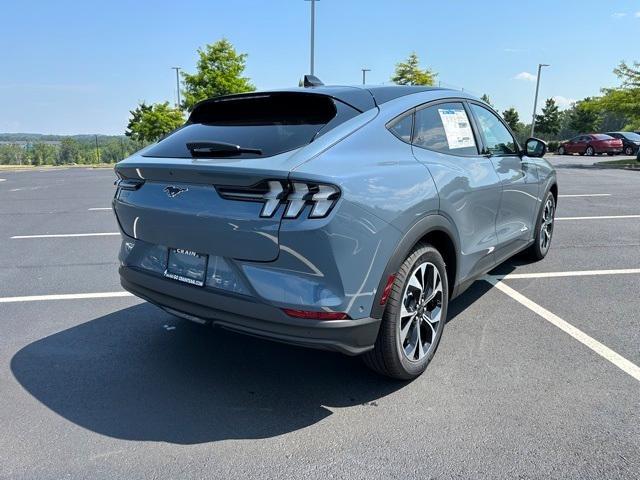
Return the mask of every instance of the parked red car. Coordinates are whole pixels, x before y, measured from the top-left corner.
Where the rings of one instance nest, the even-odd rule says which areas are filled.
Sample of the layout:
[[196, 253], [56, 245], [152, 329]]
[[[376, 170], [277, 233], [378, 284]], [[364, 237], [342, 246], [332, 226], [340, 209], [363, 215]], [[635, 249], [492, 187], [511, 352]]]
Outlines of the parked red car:
[[561, 143], [558, 149], [558, 154], [563, 155], [577, 153], [581, 155], [586, 155], [590, 156], [602, 153], [606, 153], [612, 155], [623, 152], [623, 144], [622, 140], [614, 138], [605, 134], [581, 134], [565, 142]]

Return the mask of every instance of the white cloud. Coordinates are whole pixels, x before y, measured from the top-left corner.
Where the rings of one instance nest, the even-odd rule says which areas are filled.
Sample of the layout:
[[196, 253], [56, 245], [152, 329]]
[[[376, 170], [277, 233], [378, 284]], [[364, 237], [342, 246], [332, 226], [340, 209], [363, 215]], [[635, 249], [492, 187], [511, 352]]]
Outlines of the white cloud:
[[572, 104], [576, 102], [576, 100], [571, 98], [563, 97], [565, 96], [563, 96], [558, 95], [553, 97], [553, 98], [558, 106], [562, 109], [564, 109], [569, 108]]
[[524, 71], [519, 73], [513, 78], [517, 80], [522, 80], [526, 81], [535, 82], [537, 78], [536, 76], [528, 72]]
[[637, 11], [634, 16], [637, 18], [640, 18], [640, 11]]
[[614, 18], [621, 18], [626, 16], [627, 14], [623, 12], [617, 12], [610, 15]]

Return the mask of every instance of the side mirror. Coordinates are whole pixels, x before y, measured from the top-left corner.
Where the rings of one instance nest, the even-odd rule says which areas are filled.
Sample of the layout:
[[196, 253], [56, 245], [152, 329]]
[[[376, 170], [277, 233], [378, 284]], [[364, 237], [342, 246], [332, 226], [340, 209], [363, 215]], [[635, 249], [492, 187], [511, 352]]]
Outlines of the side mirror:
[[548, 147], [546, 143], [542, 140], [537, 138], [532, 137], [527, 139], [525, 143], [525, 151], [524, 153], [526, 156], [539, 158], [544, 156], [547, 152]]

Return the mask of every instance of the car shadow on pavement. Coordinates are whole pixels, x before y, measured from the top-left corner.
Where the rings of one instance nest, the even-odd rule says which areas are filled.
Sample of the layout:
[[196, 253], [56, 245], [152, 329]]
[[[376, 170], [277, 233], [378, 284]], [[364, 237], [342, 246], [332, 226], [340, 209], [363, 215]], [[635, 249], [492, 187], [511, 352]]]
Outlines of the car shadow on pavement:
[[332, 414], [331, 408], [374, 404], [376, 400], [404, 387], [405, 383], [389, 380], [370, 372], [359, 359], [333, 353], [302, 349], [194, 324], [171, 316], [149, 304], [145, 303], [126, 308], [41, 339], [23, 348], [12, 357], [11, 368], [14, 376], [25, 389], [46, 406], [69, 421], [100, 434], [127, 440], [161, 441], [180, 444], [193, 444], [228, 439], [263, 438], [275, 436], [310, 426]]

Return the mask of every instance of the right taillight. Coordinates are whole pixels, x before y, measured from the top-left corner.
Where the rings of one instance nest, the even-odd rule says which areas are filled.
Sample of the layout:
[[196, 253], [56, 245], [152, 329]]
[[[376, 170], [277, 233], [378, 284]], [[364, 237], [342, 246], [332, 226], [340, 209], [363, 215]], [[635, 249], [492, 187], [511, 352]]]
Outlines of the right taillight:
[[253, 187], [246, 188], [228, 187], [218, 187], [217, 191], [223, 198], [246, 201], [259, 201], [264, 203], [259, 217], [268, 218], [273, 216], [281, 204], [285, 206], [284, 218], [294, 219], [299, 216], [307, 205], [311, 206], [308, 218], [322, 218], [327, 216], [335, 205], [340, 195], [340, 190], [333, 185], [299, 181], [287, 182], [276, 180], [269, 180]]

